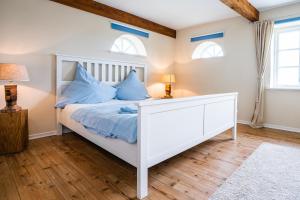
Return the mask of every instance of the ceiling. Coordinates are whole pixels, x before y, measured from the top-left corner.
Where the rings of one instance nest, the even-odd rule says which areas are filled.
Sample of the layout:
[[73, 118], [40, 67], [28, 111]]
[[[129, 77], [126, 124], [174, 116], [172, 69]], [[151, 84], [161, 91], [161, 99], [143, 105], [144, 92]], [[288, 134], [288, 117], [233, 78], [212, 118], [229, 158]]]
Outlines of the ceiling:
[[[196, 25], [210, 22], [233, 17], [238, 16], [238, 14], [218, 0], [94, 0], [96, 1], [113, 7], [130, 13], [168, 27], [177, 30]], [[264, 10], [275, 7], [280, 6], [291, 3], [300, 2], [300, 0], [248, 0], [259, 10]]]
[[300, 2], [300, 0], [249, 0], [249, 2], [253, 5], [260, 11], [262, 11], [270, 9], [277, 7], [278, 7], [295, 3]]

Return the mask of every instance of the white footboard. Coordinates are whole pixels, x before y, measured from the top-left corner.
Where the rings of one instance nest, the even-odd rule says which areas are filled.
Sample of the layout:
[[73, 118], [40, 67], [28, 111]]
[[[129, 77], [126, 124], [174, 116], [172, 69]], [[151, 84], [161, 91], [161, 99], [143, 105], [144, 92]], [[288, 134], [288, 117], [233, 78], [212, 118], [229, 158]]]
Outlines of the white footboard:
[[138, 199], [147, 196], [148, 182], [148, 168], [190, 148], [223, 132], [232, 127], [233, 133], [232, 138], [236, 139], [237, 104], [237, 93], [229, 93], [227, 94], [222, 94], [183, 98], [167, 100], [161, 100], [139, 103], [139, 110], [138, 133], [138, 181]]

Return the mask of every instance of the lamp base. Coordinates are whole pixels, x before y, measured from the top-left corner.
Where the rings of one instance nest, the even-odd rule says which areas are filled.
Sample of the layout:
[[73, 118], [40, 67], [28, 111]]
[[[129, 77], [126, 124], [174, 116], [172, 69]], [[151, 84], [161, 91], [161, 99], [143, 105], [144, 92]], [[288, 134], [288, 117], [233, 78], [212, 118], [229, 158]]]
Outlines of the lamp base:
[[165, 93], [166, 93], [164, 97], [163, 98], [165, 99], [169, 99], [174, 97], [171, 95], [172, 88], [171, 83], [166, 83], [165, 86]]
[[165, 96], [161, 98], [166, 99], [170, 99], [174, 97], [170, 95], [168, 95], [170, 96], [165, 95]]
[[3, 108], [0, 112], [17, 112], [21, 110], [21, 107], [17, 105], [17, 85], [13, 84], [8, 84], [10, 85], [5, 85], [5, 93], [6, 107]]

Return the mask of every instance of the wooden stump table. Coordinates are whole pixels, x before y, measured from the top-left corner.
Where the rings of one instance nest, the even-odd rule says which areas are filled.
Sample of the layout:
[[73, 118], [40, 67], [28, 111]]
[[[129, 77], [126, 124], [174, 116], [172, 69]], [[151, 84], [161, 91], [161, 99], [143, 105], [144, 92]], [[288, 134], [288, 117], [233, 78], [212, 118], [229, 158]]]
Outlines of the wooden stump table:
[[0, 154], [16, 153], [21, 151], [25, 149], [27, 147], [28, 143], [28, 110], [20, 110], [22, 111], [14, 112], [0, 112]]

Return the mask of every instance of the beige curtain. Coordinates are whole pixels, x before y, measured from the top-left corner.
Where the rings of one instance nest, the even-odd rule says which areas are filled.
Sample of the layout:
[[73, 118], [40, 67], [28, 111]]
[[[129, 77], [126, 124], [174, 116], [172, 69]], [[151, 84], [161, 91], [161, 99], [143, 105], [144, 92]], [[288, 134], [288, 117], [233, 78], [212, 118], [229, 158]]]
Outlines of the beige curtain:
[[253, 115], [251, 122], [251, 126], [254, 128], [259, 128], [263, 127], [263, 121], [264, 99], [264, 77], [266, 69], [266, 66], [268, 59], [271, 43], [274, 26], [274, 22], [273, 21], [265, 20], [267, 21], [263, 21], [257, 22], [255, 24], [255, 44], [256, 48], [257, 70], [257, 89], [255, 107]]

